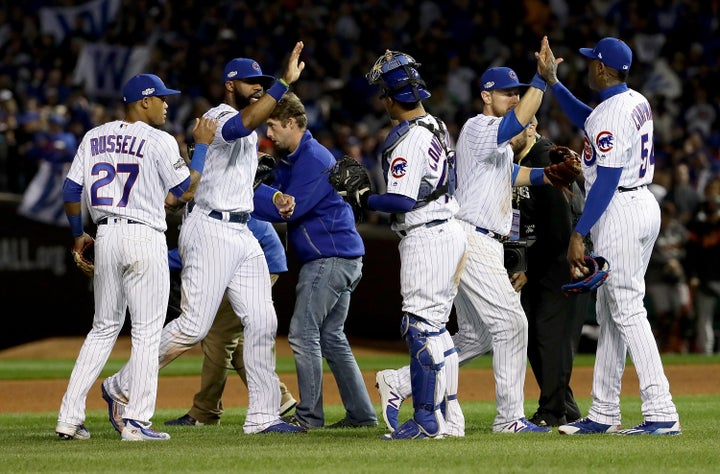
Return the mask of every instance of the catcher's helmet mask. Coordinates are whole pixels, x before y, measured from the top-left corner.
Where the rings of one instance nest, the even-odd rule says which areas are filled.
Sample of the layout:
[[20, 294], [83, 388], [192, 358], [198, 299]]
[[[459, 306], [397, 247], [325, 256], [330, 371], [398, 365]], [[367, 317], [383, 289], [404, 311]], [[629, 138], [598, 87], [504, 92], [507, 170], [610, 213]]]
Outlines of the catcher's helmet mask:
[[427, 91], [425, 83], [417, 70], [421, 64], [415, 61], [413, 57], [401, 52], [387, 50], [385, 54], [377, 59], [370, 72], [366, 74], [366, 78], [371, 85], [377, 85], [381, 87], [383, 96], [390, 97], [400, 102], [417, 102], [428, 98], [432, 95]]

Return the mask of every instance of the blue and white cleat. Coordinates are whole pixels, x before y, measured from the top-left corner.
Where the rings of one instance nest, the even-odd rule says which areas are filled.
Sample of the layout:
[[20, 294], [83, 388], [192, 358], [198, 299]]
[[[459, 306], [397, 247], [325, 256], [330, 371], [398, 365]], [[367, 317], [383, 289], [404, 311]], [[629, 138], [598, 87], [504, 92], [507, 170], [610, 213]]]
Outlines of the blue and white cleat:
[[562, 425], [558, 428], [559, 434], [574, 435], [602, 434], [607, 433], [616, 433], [620, 431], [621, 425], [611, 425], [594, 422], [587, 417], [575, 422]]
[[169, 440], [170, 436], [168, 433], [158, 432], [150, 428], [150, 423], [146, 424], [135, 420], [127, 419], [123, 419], [124, 427], [121, 434], [123, 441], [156, 441]]
[[379, 391], [381, 402], [381, 409], [384, 420], [389, 430], [393, 433], [398, 427], [399, 423], [398, 416], [401, 405], [404, 400], [400, 395], [396, 388], [397, 384], [396, 370], [391, 369], [379, 371], [376, 375], [376, 387]]
[[551, 432], [551, 428], [537, 426], [537, 425], [527, 420], [527, 419], [523, 417], [507, 423], [495, 425], [493, 427], [493, 432], [498, 433], [546, 433]]
[[108, 406], [108, 416], [110, 422], [116, 431], [122, 433], [125, 425], [123, 420], [124, 408], [125, 408], [123, 404], [113, 398], [106, 389], [105, 390], [104, 381], [101, 386], [102, 396]]
[[682, 431], [679, 421], [661, 421], [657, 422], [647, 421], [642, 421], [644, 422], [632, 428], [618, 431], [616, 434], [623, 435], [680, 435]]

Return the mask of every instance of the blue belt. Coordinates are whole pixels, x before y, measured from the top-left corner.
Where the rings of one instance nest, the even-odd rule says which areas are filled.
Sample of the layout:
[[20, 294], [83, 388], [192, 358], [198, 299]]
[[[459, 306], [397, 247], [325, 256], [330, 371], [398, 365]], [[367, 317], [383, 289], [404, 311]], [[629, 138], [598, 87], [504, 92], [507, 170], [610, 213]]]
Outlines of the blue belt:
[[642, 186], [631, 187], [633, 188], [622, 187], [618, 187], [618, 192], [628, 192], [637, 190], [646, 187], [646, 185], [640, 185]]
[[106, 216], [97, 221], [97, 225], [105, 225], [109, 223], [114, 223], [123, 222], [130, 224], [141, 224], [141, 222], [135, 221], [127, 218], [121, 217], [108, 217]]
[[426, 223], [413, 226], [405, 230], [401, 230], [396, 233], [400, 234], [402, 236], [407, 236], [407, 232], [422, 226], [429, 228], [442, 224], [448, 221], [448, 219], [438, 219]]
[[[250, 214], [246, 212], [227, 212], [229, 222], [246, 224], [250, 218]], [[219, 220], [223, 220], [223, 211], [211, 210], [207, 215], [212, 218]], [[188, 209], [190, 213], [195, 206], [195, 202], [193, 201], [188, 205], [189, 209]]]
[[475, 230], [492, 238], [499, 242], [503, 243], [508, 240], [509, 240], [509, 236], [504, 236], [484, 228], [479, 227], [475, 227]]

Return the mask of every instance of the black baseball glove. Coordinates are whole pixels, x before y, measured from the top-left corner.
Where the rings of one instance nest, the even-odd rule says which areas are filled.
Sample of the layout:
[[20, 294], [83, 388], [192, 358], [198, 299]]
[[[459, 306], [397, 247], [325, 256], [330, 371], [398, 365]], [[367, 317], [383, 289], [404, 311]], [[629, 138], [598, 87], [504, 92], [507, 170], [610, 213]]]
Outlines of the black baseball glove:
[[603, 284], [609, 275], [610, 269], [609, 264], [605, 258], [600, 256], [593, 255], [584, 257], [585, 264], [590, 271], [587, 275], [578, 274], [571, 282], [561, 286], [562, 291], [567, 295], [571, 293], [585, 293], [596, 289]]
[[270, 185], [274, 182], [275, 178], [274, 170], [277, 164], [277, 160], [272, 155], [265, 153], [261, 153], [258, 159], [259, 161], [253, 184], [253, 189], [257, 189], [262, 184]]
[[334, 166], [328, 170], [329, 174], [329, 182], [334, 188], [352, 208], [357, 222], [361, 221], [366, 207], [368, 198], [372, 192], [372, 187], [370, 178], [364, 166], [354, 159], [346, 155], [342, 159], [338, 160]]

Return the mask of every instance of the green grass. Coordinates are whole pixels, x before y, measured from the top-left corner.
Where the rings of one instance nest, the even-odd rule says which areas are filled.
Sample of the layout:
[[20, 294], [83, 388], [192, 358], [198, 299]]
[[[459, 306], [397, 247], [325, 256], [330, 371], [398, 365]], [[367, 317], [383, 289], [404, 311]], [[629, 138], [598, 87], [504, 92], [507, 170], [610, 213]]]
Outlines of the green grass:
[[[167, 442], [123, 443], [109, 425], [104, 411], [90, 410], [86, 422], [93, 436], [89, 441], [58, 441], [53, 432], [56, 413], [12, 414], [0, 415], [0, 454], [3, 472], [114, 472], [127, 471], [150, 472], [277, 472], [371, 473], [520, 472], [687, 473], [717, 472], [720, 465], [720, 434], [716, 428], [720, 396], [683, 396], [675, 399], [683, 418], [684, 433], [675, 437], [624, 437], [607, 435], [572, 437], [550, 434], [500, 435], [489, 432], [496, 407], [490, 402], [463, 402], [468, 434], [462, 439], [387, 442], [382, 440], [383, 427], [358, 429], [314, 430], [306, 435], [243, 435], [242, 430], [243, 409], [228, 409], [220, 426], [198, 427], [164, 427], [173, 437]], [[629, 425], [639, 422], [640, 405], [637, 396], [622, 400], [623, 411], [630, 414], [624, 422]], [[341, 407], [331, 406], [326, 408], [326, 418], [336, 420], [343, 416]], [[162, 420], [177, 415], [177, 410], [158, 410], [155, 419]], [[404, 407], [402, 415], [409, 416], [409, 407]], [[580, 399], [586, 409], [588, 399]]]
[[[540, 472], [655, 473], [718, 472], [720, 464], [720, 431], [716, 428], [720, 407], [720, 395], [675, 396], [683, 427], [683, 435], [674, 437], [626, 437], [609, 435], [572, 437], [549, 434], [500, 435], [490, 433], [496, 405], [492, 402], [461, 402], [466, 418], [466, 437], [461, 439], [393, 442], [383, 441], [384, 426], [360, 429], [314, 430], [306, 435], [244, 435], [241, 428], [245, 413], [243, 408], [228, 408], [219, 427], [164, 427], [160, 422], [177, 416], [177, 409], [159, 409], [153, 419], [173, 437], [167, 442], [123, 443], [108, 423], [105, 410], [89, 410], [86, 423], [93, 436], [89, 441], [60, 442], [53, 433], [57, 412], [0, 414], [0, 472], [230, 472], [414, 473]], [[0, 360], [0, 380], [51, 378], [68, 378], [74, 360]], [[357, 358], [362, 370], [376, 370], [406, 364], [406, 355], [391, 355]], [[200, 358], [183, 356], [162, 370], [161, 375], [190, 375], [199, 373]], [[622, 398], [623, 426], [631, 426], [641, 421], [639, 396]], [[663, 358], [666, 365], [677, 363], [691, 364], [718, 363], [718, 358], [684, 356]], [[344, 417], [342, 406], [326, 406], [326, 421], [331, 423]], [[278, 373], [294, 372], [292, 357], [278, 357]], [[470, 365], [476, 368], [491, 368], [491, 358], [482, 356]], [[102, 372], [106, 376], [118, 369], [123, 361], [111, 360]], [[592, 366], [593, 356], [580, 354], [575, 365]], [[404, 404], [401, 413], [401, 420], [411, 416], [411, 406]], [[581, 409], [586, 412], [590, 402], [589, 398], [578, 398]], [[527, 400], [526, 413], [535, 409], [536, 400]]]

